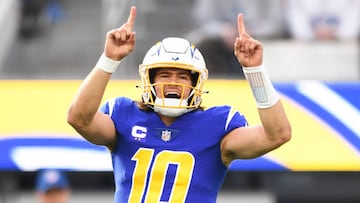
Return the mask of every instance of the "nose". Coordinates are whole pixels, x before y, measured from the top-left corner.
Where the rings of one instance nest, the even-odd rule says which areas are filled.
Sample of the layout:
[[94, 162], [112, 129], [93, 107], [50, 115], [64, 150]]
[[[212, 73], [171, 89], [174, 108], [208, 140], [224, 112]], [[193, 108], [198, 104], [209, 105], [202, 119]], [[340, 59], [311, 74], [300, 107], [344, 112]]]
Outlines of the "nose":
[[172, 74], [169, 78], [169, 82], [172, 83], [178, 83], [179, 82], [179, 78], [176, 74]]
[[171, 83], [166, 85], [166, 86], [171, 89], [175, 89], [177, 90], [181, 88], [181, 85], [179, 85], [181, 82], [181, 78], [175, 74], [173, 75], [170, 76], [172, 77], [169, 77], [168, 83]]

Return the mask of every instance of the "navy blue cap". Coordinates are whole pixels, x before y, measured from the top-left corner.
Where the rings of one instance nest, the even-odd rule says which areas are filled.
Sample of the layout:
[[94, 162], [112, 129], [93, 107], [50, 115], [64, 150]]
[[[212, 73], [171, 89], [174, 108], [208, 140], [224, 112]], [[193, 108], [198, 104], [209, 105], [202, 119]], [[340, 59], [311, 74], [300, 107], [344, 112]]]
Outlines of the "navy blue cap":
[[45, 169], [47, 170], [42, 170], [38, 172], [36, 183], [36, 190], [42, 192], [46, 192], [52, 189], [56, 189], [69, 188], [69, 184], [68, 179], [64, 171], [53, 169]]

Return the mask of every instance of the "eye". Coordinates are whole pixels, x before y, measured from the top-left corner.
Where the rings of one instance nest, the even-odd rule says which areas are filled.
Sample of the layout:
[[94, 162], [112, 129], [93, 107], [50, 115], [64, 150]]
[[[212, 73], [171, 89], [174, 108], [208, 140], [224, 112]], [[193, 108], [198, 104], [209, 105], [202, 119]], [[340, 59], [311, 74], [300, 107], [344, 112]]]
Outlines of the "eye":
[[180, 74], [179, 77], [181, 80], [190, 80], [190, 76], [187, 74]]
[[170, 77], [170, 74], [165, 72], [161, 73], [159, 75], [160, 78], [166, 78]]

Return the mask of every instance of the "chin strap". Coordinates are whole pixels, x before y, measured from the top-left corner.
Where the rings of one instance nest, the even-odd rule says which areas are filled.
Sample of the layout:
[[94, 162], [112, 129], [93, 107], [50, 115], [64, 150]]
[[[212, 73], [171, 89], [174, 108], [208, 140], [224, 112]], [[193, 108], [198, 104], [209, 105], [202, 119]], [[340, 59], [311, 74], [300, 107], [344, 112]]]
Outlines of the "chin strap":
[[[161, 114], [165, 116], [172, 117], [177, 117], [182, 115], [186, 113], [194, 110], [194, 108], [188, 109], [190, 108], [186, 108], [187, 106], [187, 101], [185, 100], [176, 99], [172, 98], [160, 98], [156, 97], [154, 107], [153, 106], [154, 111]], [[170, 106], [171, 107], [166, 107], [166, 106]]]

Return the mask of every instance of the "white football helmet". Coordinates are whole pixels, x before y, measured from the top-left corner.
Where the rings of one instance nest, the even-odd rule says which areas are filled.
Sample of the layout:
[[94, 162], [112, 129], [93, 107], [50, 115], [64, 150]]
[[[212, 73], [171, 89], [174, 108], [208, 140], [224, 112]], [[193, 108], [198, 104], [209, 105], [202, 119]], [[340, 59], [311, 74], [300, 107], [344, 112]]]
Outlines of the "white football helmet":
[[[139, 67], [139, 72], [142, 82], [143, 93], [142, 94], [142, 99], [145, 104], [151, 106], [154, 110], [154, 111], [167, 116], [176, 117], [193, 110], [199, 107], [202, 101], [201, 96], [203, 92], [203, 86], [208, 77], [208, 71], [203, 56], [197, 48], [187, 40], [180, 38], [172, 37], [170, 38], [166, 38], [156, 44], [149, 49], [144, 58], [142, 63]], [[176, 83], [154, 83], [154, 70], [159, 68], [176, 68], [188, 70], [190, 71], [192, 80], [192, 89], [189, 96], [181, 95], [177, 98], [166, 98], [163, 89], [164, 85], [179, 85], [182, 89], [187, 85]], [[156, 85], [161, 85], [161, 91], [158, 95], [162, 95], [162, 97], [157, 97], [154, 86]], [[181, 94], [185, 94], [183, 90]]]

